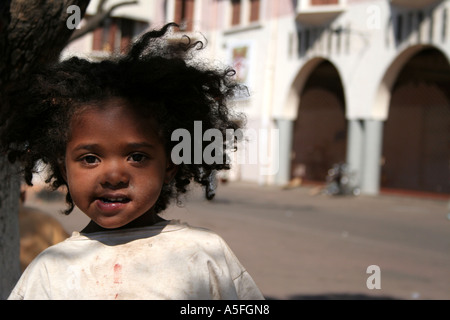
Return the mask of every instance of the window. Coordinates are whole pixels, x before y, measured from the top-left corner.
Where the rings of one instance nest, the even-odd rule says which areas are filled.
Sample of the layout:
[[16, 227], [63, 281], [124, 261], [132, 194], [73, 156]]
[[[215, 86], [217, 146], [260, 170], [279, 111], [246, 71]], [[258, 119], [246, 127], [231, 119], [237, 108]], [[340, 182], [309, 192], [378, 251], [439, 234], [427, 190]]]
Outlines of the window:
[[447, 35], [447, 9], [443, 9], [442, 16], [442, 24], [441, 37], [441, 41], [444, 42], [446, 41]]
[[396, 18], [396, 34], [395, 32], [396, 38], [396, 42], [399, 43], [402, 41], [403, 33], [403, 16], [400, 14], [398, 14]]
[[175, 0], [175, 21], [179, 26], [180, 24], [181, 29], [185, 31], [192, 31], [193, 27], [194, 9], [194, 1], [196, 0]]
[[424, 13], [421, 11], [420, 10], [417, 14], [417, 27], [418, 41], [421, 42], [422, 40], [422, 25], [424, 18]]
[[232, 10], [231, 24], [232, 26], [239, 25], [240, 23], [241, 4], [241, 0], [231, 0]]
[[110, 18], [105, 21], [102, 27], [96, 29], [93, 34], [93, 50], [98, 51], [104, 51], [108, 52], [119, 51], [124, 52], [130, 43], [132, 39], [135, 27], [135, 21], [133, 20], [122, 18]]
[[254, 22], [259, 20], [260, 4], [260, 0], [250, 0], [250, 22]]

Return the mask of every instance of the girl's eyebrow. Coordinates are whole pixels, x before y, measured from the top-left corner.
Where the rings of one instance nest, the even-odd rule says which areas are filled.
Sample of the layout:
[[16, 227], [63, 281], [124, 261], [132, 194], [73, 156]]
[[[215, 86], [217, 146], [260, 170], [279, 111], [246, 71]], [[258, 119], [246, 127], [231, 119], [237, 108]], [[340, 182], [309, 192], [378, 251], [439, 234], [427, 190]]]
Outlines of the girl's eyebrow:
[[147, 148], [154, 149], [155, 147], [154, 145], [146, 142], [134, 142], [136, 143], [131, 143], [127, 144], [127, 147], [134, 149]]
[[[136, 149], [147, 148], [154, 149], [155, 147], [153, 144], [145, 142], [135, 142], [131, 143], [127, 143], [126, 147], [132, 149]], [[100, 146], [99, 144], [92, 143], [94, 144], [81, 144], [75, 147], [74, 151], [84, 150], [91, 151], [101, 147]]]
[[76, 151], [83, 150], [91, 151], [99, 147], [99, 145], [97, 144], [81, 144], [77, 146], [72, 150]]

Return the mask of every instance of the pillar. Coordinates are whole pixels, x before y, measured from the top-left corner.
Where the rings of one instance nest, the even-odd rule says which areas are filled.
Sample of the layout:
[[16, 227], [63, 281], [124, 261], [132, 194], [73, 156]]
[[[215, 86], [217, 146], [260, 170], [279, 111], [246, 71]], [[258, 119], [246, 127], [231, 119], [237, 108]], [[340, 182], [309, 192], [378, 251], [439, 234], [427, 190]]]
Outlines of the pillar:
[[383, 121], [379, 120], [364, 120], [364, 145], [362, 150], [364, 158], [363, 170], [361, 184], [361, 193], [371, 195], [376, 195], [379, 193], [381, 168], [381, 158], [383, 134]]
[[353, 175], [353, 182], [357, 187], [361, 186], [361, 180], [363, 169], [363, 157], [364, 135], [364, 122], [358, 119], [348, 120], [348, 135], [346, 161], [349, 166], [349, 168]]
[[278, 154], [279, 167], [278, 172], [276, 176], [276, 184], [283, 185], [289, 182], [291, 174], [291, 158], [293, 138], [293, 121], [285, 119], [276, 119], [277, 127], [279, 131], [279, 156]]

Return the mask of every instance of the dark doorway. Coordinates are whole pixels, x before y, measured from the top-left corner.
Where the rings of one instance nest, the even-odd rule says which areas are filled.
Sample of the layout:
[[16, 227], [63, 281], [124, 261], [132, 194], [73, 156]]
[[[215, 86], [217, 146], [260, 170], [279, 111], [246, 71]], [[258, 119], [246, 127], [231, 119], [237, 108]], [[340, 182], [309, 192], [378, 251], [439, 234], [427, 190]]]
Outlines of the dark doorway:
[[399, 75], [393, 88], [388, 117], [384, 126], [383, 149], [383, 157], [384, 161], [382, 169], [381, 186], [385, 188], [389, 188], [442, 193], [450, 193], [450, 66], [445, 56], [436, 49], [425, 49], [414, 55], [403, 68]]
[[345, 99], [342, 84], [336, 68], [328, 61], [322, 61], [309, 77], [301, 94], [298, 115], [294, 125], [292, 172], [292, 177], [299, 177], [307, 181], [324, 182], [328, 171], [334, 163], [344, 162], [346, 157], [347, 123], [345, 116]]

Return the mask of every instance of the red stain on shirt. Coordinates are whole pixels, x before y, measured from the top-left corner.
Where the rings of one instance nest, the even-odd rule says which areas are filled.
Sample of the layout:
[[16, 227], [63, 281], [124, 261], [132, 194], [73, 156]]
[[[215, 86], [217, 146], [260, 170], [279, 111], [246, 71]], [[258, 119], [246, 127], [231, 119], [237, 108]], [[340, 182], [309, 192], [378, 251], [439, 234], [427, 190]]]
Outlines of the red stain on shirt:
[[122, 266], [119, 264], [115, 264], [114, 267], [114, 283], [118, 284], [122, 283]]

